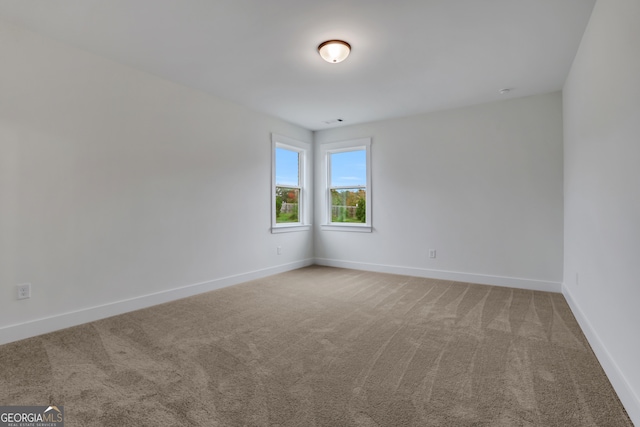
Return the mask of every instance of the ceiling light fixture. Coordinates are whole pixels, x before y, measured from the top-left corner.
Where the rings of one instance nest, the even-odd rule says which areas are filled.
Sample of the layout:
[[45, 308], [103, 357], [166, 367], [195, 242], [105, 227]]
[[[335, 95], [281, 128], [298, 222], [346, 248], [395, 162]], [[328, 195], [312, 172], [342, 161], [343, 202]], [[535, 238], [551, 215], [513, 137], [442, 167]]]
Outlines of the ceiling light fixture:
[[349, 43], [339, 40], [330, 40], [322, 43], [318, 46], [318, 51], [321, 57], [326, 61], [330, 63], [337, 63], [341, 62], [347, 58], [350, 52], [351, 47]]

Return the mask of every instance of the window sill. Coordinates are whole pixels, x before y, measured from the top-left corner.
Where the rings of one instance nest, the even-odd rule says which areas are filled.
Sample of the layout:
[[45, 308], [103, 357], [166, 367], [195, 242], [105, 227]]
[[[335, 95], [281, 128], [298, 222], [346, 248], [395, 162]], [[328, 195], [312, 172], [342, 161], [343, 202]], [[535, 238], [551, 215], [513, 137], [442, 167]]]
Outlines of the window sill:
[[311, 229], [311, 225], [303, 224], [297, 224], [293, 225], [282, 225], [272, 226], [271, 228], [271, 232], [272, 234], [292, 232], [305, 231], [307, 231]]
[[351, 224], [347, 225], [339, 224], [325, 224], [320, 226], [323, 231], [334, 231], [355, 232], [359, 232], [372, 233], [372, 225], [357, 225]]

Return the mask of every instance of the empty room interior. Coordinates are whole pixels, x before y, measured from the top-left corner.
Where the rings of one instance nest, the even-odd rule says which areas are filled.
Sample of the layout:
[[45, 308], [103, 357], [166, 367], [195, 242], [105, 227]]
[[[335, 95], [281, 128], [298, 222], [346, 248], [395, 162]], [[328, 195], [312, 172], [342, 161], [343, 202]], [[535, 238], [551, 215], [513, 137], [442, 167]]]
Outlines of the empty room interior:
[[68, 425], [278, 425], [287, 426], [640, 425], [640, 167], [640, 3], [636, 0], [404, 0], [392, 1], [342, 0], [126, 0], [0, 1], [0, 406], [38, 405], [63, 407]]

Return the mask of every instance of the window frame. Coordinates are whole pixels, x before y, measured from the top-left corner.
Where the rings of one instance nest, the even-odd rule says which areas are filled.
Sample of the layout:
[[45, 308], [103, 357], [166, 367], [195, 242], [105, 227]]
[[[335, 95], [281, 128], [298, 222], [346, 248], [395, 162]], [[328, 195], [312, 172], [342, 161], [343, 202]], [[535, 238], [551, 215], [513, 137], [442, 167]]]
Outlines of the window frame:
[[[279, 233], [311, 230], [310, 195], [310, 178], [311, 144], [278, 134], [272, 132], [272, 145], [271, 150], [272, 154], [271, 179], [271, 233]], [[285, 186], [288, 188], [294, 188], [299, 189], [298, 204], [298, 214], [299, 222], [291, 223], [276, 223], [277, 217], [275, 212], [276, 206], [276, 149], [279, 148], [294, 151], [298, 153], [298, 186]]]
[[[372, 194], [371, 169], [371, 137], [335, 142], [325, 143], [321, 144], [321, 153], [323, 164], [322, 170], [323, 174], [322, 180], [324, 188], [324, 204], [323, 208], [324, 216], [321, 226], [321, 230], [337, 231], [360, 232], [372, 232], [373, 228], [372, 223]], [[366, 223], [356, 223], [331, 222], [332, 201], [331, 192], [331, 188], [339, 188], [342, 186], [334, 187], [331, 186], [331, 155], [335, 153], [354, 151], [358, 151], [363, 149], [366, 154], [366, 183], [365, 187], [366, 195]], [[357, 188], [362, 186], [353, 186], [347, 188]]]

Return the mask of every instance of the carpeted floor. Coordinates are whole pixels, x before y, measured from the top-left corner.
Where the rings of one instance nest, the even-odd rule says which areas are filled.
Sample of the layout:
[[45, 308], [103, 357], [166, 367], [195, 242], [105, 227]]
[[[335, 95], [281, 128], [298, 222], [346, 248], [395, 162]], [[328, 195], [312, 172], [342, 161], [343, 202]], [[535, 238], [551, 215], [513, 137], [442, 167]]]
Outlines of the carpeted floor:
[[314, 266], [6, 345], [0, 347], [0, 405], [64, 405], [66, 426], [417, 426], [633, 426], [569, 310], [563, 295]]

